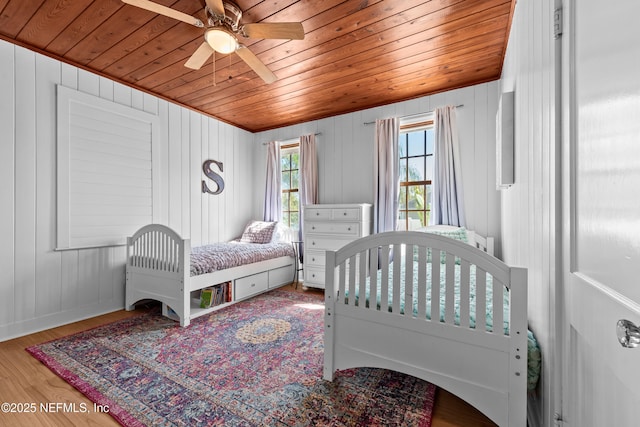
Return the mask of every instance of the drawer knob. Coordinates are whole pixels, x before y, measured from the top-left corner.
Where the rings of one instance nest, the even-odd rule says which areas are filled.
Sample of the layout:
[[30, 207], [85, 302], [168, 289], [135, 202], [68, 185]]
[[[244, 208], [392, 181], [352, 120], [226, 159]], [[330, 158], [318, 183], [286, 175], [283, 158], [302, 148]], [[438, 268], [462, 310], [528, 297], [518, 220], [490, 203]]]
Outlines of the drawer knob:
[[312, 245], [315, 245], [315, 241], [314, 242], [313, 240]]
[[344, 212], [343, 215], [346, 216], [347, 216], [347, 212]]
[[319, 212], [316, 212], [316, 216], [319, 216]]
[[311, 258], [313, 259], [311, 260], [315, 262], [316, 259], [315, 258]]
[[312, 230], [315, 230], [317, 228], [314, 226], [312, 226]]
[[351, 231], [351, 227], [348, 227], [348, 231]]

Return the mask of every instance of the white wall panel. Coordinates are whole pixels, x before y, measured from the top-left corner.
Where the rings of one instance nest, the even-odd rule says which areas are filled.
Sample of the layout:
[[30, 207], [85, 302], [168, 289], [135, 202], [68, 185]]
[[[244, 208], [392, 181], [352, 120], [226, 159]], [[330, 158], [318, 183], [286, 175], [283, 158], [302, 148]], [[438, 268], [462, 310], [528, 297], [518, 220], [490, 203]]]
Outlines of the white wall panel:
[[555, 42], [552, 28], [554, 1], [523, 0], [517, 3], [503, 71], [501, 92], [515, 91], [515, 184], [508, 189], [501, 191], [503, 253], [506, 263], [528, 267], [529, 291], [528, 309], [530, 326], [541, 346], [543, 355], [543, 372], [539, 391], [529, 403], [530, 425], [553, 425], [554, 399], [559, 399], [559, 395], [554, 388], [553, 379], [560, 376], [554, 372], [555, 326], [555, 308], [557, 252], [560, 224], [556, 223], [558, 190], [559, 178], [556, 167], [559, 159], [557, 155], [558, 145], [555, 138], [556, 123], [555, 92]]
[[4, 307], [0, 311], [0, 324], [5, 324], [13, 321], [15, 313], [14, 302], [15, 289], [13, 285], [15, 281], [15, 214], [14, 210], [15, 196], [15, 109], [15, 92], [14, 88], [15, 74], [15, 61], [13, 44], [0, 43], [0, 74], [0, 135], [0, 236], [3, 236], [0, 240], [0, 301], [5, 301]]
[[[0, 241], [0, 341], [123, 308], [125, 281], [125, 246], [120, 246], [75, 250], [55, 251], [56, 229], [55, 152], [56, 142], [56, 85], [61, 85], [158, 116], [161, 123], [160, 149], [155, 150], [159, 177], [153, 201], [160, 204], [158, 221], [169, 225], [183, 235], [199, 243], [207, 243], [237, 236], [254, 211], [253, 135], [249, 133], [98, 76], [5, 42], [0, 40], [0, 151], [0, 232], [3, 237]], [[213, 155], [220, 156], [224, 164], [223, 178], [230, 183], [220, 196], [201, 193], [202, 163]]]
[[[493, 82], [442, 93], [435, 95], [306, 123], [300, 125], [263, 132], [255, 135], [256, 157], [255, 187], [263, 186], [265, 174], [266, 148], [263, 143], [272, 140], [289, 139], [307, 133], [318, 132], [319, 192], [320, 203], [351, 203], [358, 202], [373, 203], [374, 192], [373, 179], [374, 124], [366, 124], [380, 118], [409, 115], [428, 112], [439, 106], [465, 104], [458, 111], [464, 189], [468, 227], [485, 235], [490, 234], [500, 241], [500, 200], [495, 184], [495, 116], [499, 91], [499, 82]], [[255, 194], [257, 210], [254, 215], [262, 215], [263, 190]], [[499, 244], [496, 253], [500, 254]]]

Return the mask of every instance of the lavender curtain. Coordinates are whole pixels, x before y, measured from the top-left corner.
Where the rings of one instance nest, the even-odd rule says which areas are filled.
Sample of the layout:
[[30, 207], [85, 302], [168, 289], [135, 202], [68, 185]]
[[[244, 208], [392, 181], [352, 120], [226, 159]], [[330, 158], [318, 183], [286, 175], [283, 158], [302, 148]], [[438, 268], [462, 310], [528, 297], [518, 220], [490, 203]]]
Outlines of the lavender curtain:
[[398, 214], [399, 185], [398, 156], [399, 120], [394, 118], [376, 120], [374, 163], [374, 183], [375, 187], [374, 202], [374, 232], [395, 231], [397, 226]]
[[318, 164], [316, 146], [316, 139], [314, 134], [300, 136], [300, 167], [299, 186], [300, 206], [304, 206], [310, 204], [318, 204]]
[[432, 188], [432, 194], [430, 224], [442, 224], [460, 226], [465, 226], [465, 221], [458, 136], [455, 107], [447, 106], [435, 109], [435, 134], [434, 157], [434, 176]]
[[272, 141], [268, 143], [266, 174], [266, 182], [264, 203], [263, 218], [266, 221], [279, 221], [281, 216], [281, 206], [282, 202], [281, 195], [281, 176], [280, 153], [280, 144], [276, 141]]
[[[317, 204], [319, 200], [318, 195], [318, 165], [315, 134], [310, 134], [301, 136], [299, 146], [300, 153], [299, 198], [299, 205], [302, 209], [305, 205]], [[303, 224], [305, 224], [300, 217], [299, 228], [299, 233], [298, 240], [302, 243], [304, 234], [303, 231]], [[304, 254], [303, 245], [300, 243], [299, 252], [299, 257], [301, 262], [303, 262]]]

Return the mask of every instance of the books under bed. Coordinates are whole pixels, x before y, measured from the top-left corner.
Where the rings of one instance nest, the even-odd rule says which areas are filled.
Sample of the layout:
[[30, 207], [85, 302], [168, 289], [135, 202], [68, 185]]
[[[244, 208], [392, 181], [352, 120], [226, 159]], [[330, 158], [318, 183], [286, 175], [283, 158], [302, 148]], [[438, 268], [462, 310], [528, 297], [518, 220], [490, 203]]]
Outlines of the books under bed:
[[[295, 252], [276, 222], [250, 221], [241, 237], [232, 241], [209, 244], [192, 248], [189, 239], [182, 238], [178, 233], [166, 226], [158, 224], [146, 225], [127, 239], [126, 289], [125, 306], [126, 310], [133, 310], [137, 302], [147, 299], [161, 301], [164, 315], [179, 321], [181, 326], [187, 327], [193, 319], [252, 296], [292, 282], [294, 276]], [[212, 289], [211, 301], [201, 305], [202, 289]]]
[[465, 228], [437, 227], [420, 231], [380, 233], [357, 240], [336, 251], [327, 251], [325, 302], [325, 351], [324, 378], [331, 381], [336, 370], [365, 366], [389, 369], [413, 375], [442, 387], [472, 404], [500, 426], [526, 426], [526, 392], [535, 387], [540, 372], [540, 351], [533, 335], [527, 328], [527, 269], [509, 266], [483, 250], [471, 245]]

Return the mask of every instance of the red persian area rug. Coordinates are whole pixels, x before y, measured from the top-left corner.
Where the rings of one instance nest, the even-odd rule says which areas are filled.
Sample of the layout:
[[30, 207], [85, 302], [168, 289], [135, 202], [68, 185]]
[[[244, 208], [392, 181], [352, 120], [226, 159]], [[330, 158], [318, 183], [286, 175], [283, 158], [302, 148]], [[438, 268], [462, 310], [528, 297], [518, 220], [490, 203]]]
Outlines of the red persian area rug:
[[363, 368], [340, 371], [333, 382], [322, 380], [324, 301], [316, 296], [276, 290], [195, 319], [187, 329], [155, 312], [122, 320], [67, 337], [31, 347], [27, 351], [97, 404], [107, 406], [111, 415], [125, 426], [158, 426], [162, 425], [205, 426], [430, 426], [435, 392], [433, 384], [399, 373], [377, 369]]

